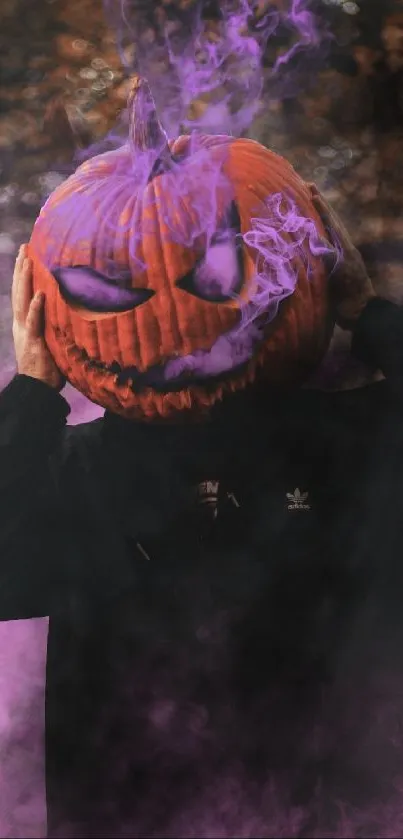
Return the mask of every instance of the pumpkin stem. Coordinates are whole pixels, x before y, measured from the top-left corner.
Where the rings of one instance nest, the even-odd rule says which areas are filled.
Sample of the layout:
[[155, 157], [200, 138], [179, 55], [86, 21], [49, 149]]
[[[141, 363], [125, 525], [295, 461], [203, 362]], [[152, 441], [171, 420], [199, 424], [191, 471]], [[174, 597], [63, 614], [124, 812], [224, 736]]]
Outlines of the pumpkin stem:
[[174, 160], [169, 148], [168, 137], [159, 120], [154, 99], [147, 81], [139, 76], [134, 76], [129, 93], [127, 104], [129, 112], [130, 134], [130, 144], [135, 154], [146, 154], [150, 159], [151, 178], [172, 168]]

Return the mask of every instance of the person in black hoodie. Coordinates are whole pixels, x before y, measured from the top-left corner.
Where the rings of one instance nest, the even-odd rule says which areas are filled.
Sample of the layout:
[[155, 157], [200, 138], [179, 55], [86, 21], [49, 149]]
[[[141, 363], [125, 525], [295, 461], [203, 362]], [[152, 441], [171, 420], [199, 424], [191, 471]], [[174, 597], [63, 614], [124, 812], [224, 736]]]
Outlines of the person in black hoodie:
[[[363, 659], [373, 668], [382, 633], [384, 660], [402, 634], [403, 532], [403, 311], [375, 295], [361, 259], [333, 212], [318, 193], [314, 201], [326, 225], [343, 247], [344, 259], [332, 278], [334, 307], [353, 333], [353, 353], [386, 375], [378, 383], [349, 392], [329, 393], [303, 389], [279, 393], [257, 384], [223, 399], [202, 423], [140, 423], [107, 412], [103, 418], [73, 427], [66, 426], [69, 408], [60, 391], [65, 383], [44, 342], [43, 294], [32, 295], [31, 268], [23, 247], [17, 259], [13, 285], [14, 338], [18, 373], [0, 395], [0, 620], [50, 616], [46, 692], [46, 775], [49, 837], [244, 835], [241, 809], [231, 817], [221, 801], [226, 781], [253, 805], [256, 835], [274, 835], [264, 794], [269, 779], [285, 785], [291, 806], [305, 806], [321, 780], [331, 796], [362, 802], [382, 793], [389, 777], [366, 759], [356, 766], [351, 758], [368, 720], [361, 706], [350, 727], [331, 701], [340, 671], [359, 672]], [[321, 746], [313, 747], [315, 730], [322, 724], [327, 734]], [[326, 825], [334, 830], [334, 813], [328, 811]], [[298, 835], [310, 835], [309, 818]]]

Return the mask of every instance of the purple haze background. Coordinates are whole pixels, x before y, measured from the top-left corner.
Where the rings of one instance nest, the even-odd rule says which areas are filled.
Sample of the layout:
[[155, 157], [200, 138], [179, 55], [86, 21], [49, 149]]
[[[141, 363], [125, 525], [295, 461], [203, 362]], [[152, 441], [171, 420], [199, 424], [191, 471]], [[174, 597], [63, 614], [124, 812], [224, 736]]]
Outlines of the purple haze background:
[[[223, 42], [218, 45], [204, 43], [205, 64], [196, 61], [203, 23], [198, 15], [193, 19], [187, 44], [175, 44], [170, 37], [159, 49], [169, 50], [172, 60], [172, 72], [165, 77], [155, 76], [151, 68], [152, 49], [146, 53], [139, 47], [135, 66], [127, 58], [127, 46], [136, 42], [136, 20], [130, 17], [130, 6], [125, 2], [106, 0], [106, 12], [120, 36], [122, 58], [129, 73], [135, 69], [147, 76], [154, 94], [163, 124], [170, 136], [189, 128], [187, 109], [191, 101], [201, 94], [214, 93], [213, 100], [191, 127], [213, 132], [241, 134], [258, 111], [262, 86], [261, 55], [265, 44], [282, 20], [278, 12], [267, 15], [255, 32], [241, 37], [238, 30], [247, 20], [250, 8], [246, 2], [228, 4], [223, 26], [226, 31]], [[0, 623], [0, 715], [1, 733], [0, 834], [4, 837], [39, 837], [45, 834], [43, 731], [44, 674], [46, 651], [47, 623], [45, 619]], [[372, 757], [379, 756], [378, 771], [390, 779], [388, 796], [373, 803], [372, 812], [353, 810], [345, 801], [331, 801], [334, 812], [332, 833], [326, 832], [328, 804], [320, 788], [309, 808], [318, 819], [309, 836], [363, 836], [396, 837], [402, 834], [402, 774], [393, 770], [401, 752], [399, 705], [403, 689], [402, 678], [381, 673], [387, 666], [380, 657], [372, 671], [372, 685], [360, 684], [359, 674], [354, 666], [344, 674], [339, 700], [341, 718], [348, 718], [348, 707], [371, 705], [372, 725]], [[195, 812], [183, 814], [183, 824], [178, 826], [178, 835], [211, 837], [250, 836], [297, 836], [307, 813], [289, 806], [286, 791], [270, 783], [264, 792], [266, 817], [263, 825], [256, 815], [256, 806], [250, 803], [243, 780], [234, 773], [231, 777], [223, 778], [220, 788], [205, 791]], [[331, 34], [320, 28], [307, 0], [291, 0], [285, 16], [297, 35], [296, 42], [288, 54], [282, 56], [273, 69], [271, 82], [274, 97], [281, 98], [298, 84], [298, 76], [295, 72], [295, 57], [312, 63], [312, 76], [323, 57]], [[69, 423], [89, 421], [103, 412], [66, 386], [65, 394], [72, 407]], [[89, 154], [122, 145], [125, 135], [125, 119], [103, 142], [90, 150]], [[326, 735], [326, 722], [318, 725], [318, 741]], [[218, 809], [225, 813], [215, 819], [209, 815]], [[371, 744], [363, 742], [363, 750]]]

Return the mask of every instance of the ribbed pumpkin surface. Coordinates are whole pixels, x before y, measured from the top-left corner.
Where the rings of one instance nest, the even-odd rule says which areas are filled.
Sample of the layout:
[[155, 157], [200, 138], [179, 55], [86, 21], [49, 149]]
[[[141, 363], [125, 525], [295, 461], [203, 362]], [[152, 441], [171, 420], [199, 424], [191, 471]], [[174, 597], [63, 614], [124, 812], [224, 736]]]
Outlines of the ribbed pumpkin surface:
[[[226, 181], [230, 182], [241, 219], [241, 233], [251, 229], [251, 218], [265, 213], [265, 202], [271, 194], [287, 192], [296, 203], [301, 215], [313, 219], [321, 233], [321, 226], [312, 204], [309, 189], [286, 161], [251, 140], [216, 136], [199, 138], [199, 146], [206, 152], [195, 156], [195, 172], [189, 164], [182, 184], [174, 171], [157, 177], [149, 184], [138, 189], [129, 169], [132, 164], [129, 147], [101, 155], [85, 163], [49, 197], [35, 225], [29, 247], [34, 263], [34, 287], [46, 292], [46, 340], [58, 366], [76, 388], [98, 404], [131, 418], [172, 417], [184, 408], [198, 409], [211, 405], [226, 392], [237, 389], [263, 374], [270, 382], [298, 382], [319, 363], [327, 347], [331, 331], [325, 271], [321, 261], [309, 255], [310, 277], [301, 261], [298, 267], [298, 282], [294, 294], [283, 303], [274, 322], [269, 326], [267, 339], [241, 374], [217, 383], [216, 387], [191, 386], [181, 391], [161, 394], [149, 389], [135, 395], [128, 385], [118, 385], [114, 374], [93, 368], [82, 358], [82, 351], [108, 365], [117, 362], [122, 368], [134, 366], [143, 371], [174, 356], [184, 356], [212, 346], [219, 336], [233, 328], [241, 318], [237, 301], [220, 304], [204, 301], [177, 287], [176, 282], [194, 266], [197, 258], [197, 232], [203, 214], [215, 216], [228, 204]], [[153, 289], [154, 296], [136, 309], [116, 314], [97, 314], [66, 304], [49, 270], [53, 266], [89, 265], [104, 273], [111, 262], [130, 269], [135, 287]], [[256, 253], [244, 246], [245, 296], [254, 277]], [[191, 139], [182, 136], [170, 146], [175, 155], [186, 155]]]

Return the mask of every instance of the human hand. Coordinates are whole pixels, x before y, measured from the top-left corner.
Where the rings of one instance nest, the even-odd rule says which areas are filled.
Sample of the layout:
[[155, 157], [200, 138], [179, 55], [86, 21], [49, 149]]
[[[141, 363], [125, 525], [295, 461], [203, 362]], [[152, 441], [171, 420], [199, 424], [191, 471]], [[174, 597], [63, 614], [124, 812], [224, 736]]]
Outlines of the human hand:
[[332, 302], [335, 310], [337, 323], [344, 329], [353, 329], [360, 315], [367, 304], [376, 294], [361, 255], [353, 243], [345, 227], [331, 206], [321, 194], [315, 184], [309, 184], [312, 196], [313, 204], [320, 217], [328, 238], [335, 251], [335, 259], [329, 279]]
[[13, 336], [18, 373], [37, 379], [59, 391], [64, 387], [66, 380], [56, 365], [47, 347], [44, 337], [44, 303], [45, 297], [43, 292], [37, 292], [33, 297], [32, 274], [32, 261], [26, 258], [26, 245], [22, 245], [16, 260], [12, 286]]

